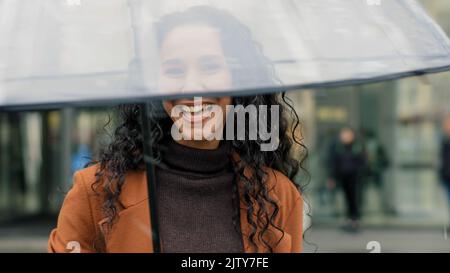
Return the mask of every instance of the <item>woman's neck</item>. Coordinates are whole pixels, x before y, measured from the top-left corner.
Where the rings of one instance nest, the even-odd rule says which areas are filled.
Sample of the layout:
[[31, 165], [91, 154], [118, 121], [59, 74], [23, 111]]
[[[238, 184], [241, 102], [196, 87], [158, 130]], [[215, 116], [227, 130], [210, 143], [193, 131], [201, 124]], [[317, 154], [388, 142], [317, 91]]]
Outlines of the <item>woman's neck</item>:
[[210, 141], [206, 140], [177, 140], [178, 143], [184, 146], [186, 146], [192, 148], [208, 150], [214, 150], [218, 148], [220, 143], [220, 140], [215, 139]]
[[173, 171], [187, 172], [191, 175], [193, 174], [202, 176], [207, 175], [214, 175], [225, 172], [229, 169], [230, 166], [231, 142], [221, 141], [216, 149], [207, 149], [203, 146], [202, 148], [197, 148], [199, 145], [195, 147], [190, 147], [172, 139], [167, 139], [161, 144], [165, 148], [161, 147], [162, 157], [160, 167], [163, 168], [167, 167]]

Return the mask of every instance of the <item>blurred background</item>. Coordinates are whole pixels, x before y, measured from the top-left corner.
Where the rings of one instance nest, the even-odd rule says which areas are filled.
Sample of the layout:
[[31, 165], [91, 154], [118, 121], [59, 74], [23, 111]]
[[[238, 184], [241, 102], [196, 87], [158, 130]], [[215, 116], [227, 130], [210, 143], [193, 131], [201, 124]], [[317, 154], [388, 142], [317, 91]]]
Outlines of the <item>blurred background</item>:
[[[294, 91], [289, 93], [302, 120], [302, 133], [310, 153], [305, 165], [310, 175], [310, 180], [300, 175], [297, 182], [303, 185], [308, 205], [305, 212], [305, 252], [370, 252], [373, 240], [382, 252], [450, 252], [449, 228], [450, 224], [450, 195], [440, 175], [445, 139], [450, 137], [445, 135], [445, 123], [450, 114], [450, 72], [401, 80], [331, 89]], [[45, 252], [48, 235], [56, 223], [57, 215], [65, 194], [71, 187], [72, 175], [98, 153], [99, 149], [108, 143], [114, 123], [112, 108], [107, 107], [91, 108], [69, 108], [27, 112], [0, 112], [0, 252]], [[360, 156], [362, 164], [357, 167], [361, 175], [349, 184], [335, 175], [342, 158], [349, 158], [343, 153], [342, 128], [351, 128], [353, 147], [349, 156]], [[422, 0], [428, 11], [450, 36], [450, 1]], [[358, 222], [357, 226], [348, 222], [348, 218]], [[354, 204], [349, 212], [348, 203]]]

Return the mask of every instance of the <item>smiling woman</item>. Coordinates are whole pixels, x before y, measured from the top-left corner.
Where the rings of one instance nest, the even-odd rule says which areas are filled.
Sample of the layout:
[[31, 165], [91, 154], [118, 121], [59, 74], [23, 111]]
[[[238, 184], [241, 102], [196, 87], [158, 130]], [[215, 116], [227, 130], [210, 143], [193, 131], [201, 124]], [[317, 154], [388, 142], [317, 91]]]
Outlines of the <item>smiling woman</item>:
[[[269, 94], [244, 97], [204, 97], [200, 103], [190, 98], [153, 102], [149, 116], [152, 130], [150, 142], [156, 167], [156, 178], [162, 252], [300, 252], [302, 247], [303, 200], [297, 185], [291, 181], [299, 171], [304, 154], [292, 156], [291, 151], [294, 144], [304, 148], [298, 133], [299, 118], [284, 95]], [[139, 105], [124, 105], [119, 108], [120, 120], [112, 142], [92, 166], [75, 173], [73, 189], [67, 195], [60, 213], [57, 227], [51, 233], [48, 245], [49, 252], [65, 252], [69, 242], [78, 241], [82, 252], [152, 252], [146, 185], [146, 172], [143, 157], [143, 136]], [[193, 7], [184, 12], [169, 15], [158, 22], [161, 57], [159, 89], [177, 92], [224, 90], [243, 80], [276, 82], [271, 66], [252, 39], [248, 29], [228, 13], [208, 7]], [[202, 133], [199, 138], [194, 137], [204, 130], [204, 124], [214, 124], [214, 132], [228, 133], [224, 124], [237, 119], [236, 113], [226, 111], [228, 105], [248, 107], [277, 106], [277, 112], [257, 113], [260, 121], [271, 121], [263, 126], [279, 132], [277, 149], [262, 152], [261, 146], [268, 141], [262, 138], [248, 139], [250, 130], [257, 121], [250, 115], [246, 116], [246, 123], [233, 133], [233, 139], [210, 138]], [[241, 38], [231, 45], [227, 43], [227, 36], [238, 32]], [[173, 127], [181, 133], [181, 139], [173, 139]], [[211, 107], [219, 109], [224, 115], [213, 115]], [[177, 124], [181, 121], [194, 126], [188, 129]], [[171, 115], [178, 107], [180, 115]], [[244, 140], [237, 134], [243, 131]], [[273, 113], [279, 118], [272, 121]]]

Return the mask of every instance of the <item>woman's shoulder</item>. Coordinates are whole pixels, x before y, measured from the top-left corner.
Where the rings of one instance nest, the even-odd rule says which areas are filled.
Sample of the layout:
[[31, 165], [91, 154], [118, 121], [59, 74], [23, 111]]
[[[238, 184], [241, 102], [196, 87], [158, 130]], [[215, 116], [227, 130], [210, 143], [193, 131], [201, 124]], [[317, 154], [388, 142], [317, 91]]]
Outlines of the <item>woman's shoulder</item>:
[[96, 174], [99, 170], [100, 166], [100, 164], [96, 163], [97, 164], [93, 164], [82, 169], [77, 170], [74, 174], [74, 176], [78, 176], [83, 178], [85, 181], [89, 183], [89, 182], [94, 183], [96, 179]]
[[[99, 163], [97, 163], [84, 168], [79, 170], [74, 173], [74, 178], [75, 180], [79, 180], [81, 179], [86, 186], [90, 186], [99, 182], [104, 182], [104, 177], [108, 177], [107, 171], [101, 169]], [[125, 178], [127, 181], [139, 178], [143, 175], [144, 171], [132, 170], [130, 170], [125, 173]]]
[[99, 164], [94, 164], [84, 168], [76, 171], [73, 176], [73, 186], [79, 186], [76, 184], [81, 184], [83, 185], [78, 185], [86, 189], [88, 193], [96, 191], [94, 189], [96, 184], [98, 184], [99, 180], [97, 176], [97, 174], [100, 168]]
[[99, 163], [79, 170], [74, 173], [72, 181], [72, 188], [69, 192], [72, 196], [74, 198], [86, 199], [90, 205], [89, 204], [89, 208], [95, 211], [100, 207], [104, 196], [100, 182], [96, 175], [99, 169]]
[[280, 202], [286, 204], [291, 204], [299, 202], [303, 199], [298, 188], [293, 181], [281, 172], [269, 167], [267, 167], [264, 169], [268, 176], [268, 180], [267, 180], [269, 191], [272, 191]]
[[[74, 175], [74, 183], [82, 183], [84, 187], [92, 198], [94, 198], [96, 203], [103, 201], [105, 198], [105, 188], [110, 188], [112, 192], [116, 186], [117, 188], [117, 183], [113, 183], [107, 179], [108, 175], [107, 171], [101, 169], [98, 163], [78, 171]], [[147, 188], [145, 171], [137, 170], [129, 170], [124, 175], [124, 181], [121, 187], [119, 199], [120, 205], [124, 207], [128, 207], [141, 202], [147, 198]]]

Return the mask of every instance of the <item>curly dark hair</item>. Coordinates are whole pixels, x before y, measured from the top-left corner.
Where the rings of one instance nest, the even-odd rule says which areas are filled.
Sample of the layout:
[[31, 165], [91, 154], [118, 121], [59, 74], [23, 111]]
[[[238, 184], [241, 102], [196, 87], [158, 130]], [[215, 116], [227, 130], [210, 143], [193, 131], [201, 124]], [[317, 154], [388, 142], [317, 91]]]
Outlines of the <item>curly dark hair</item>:
[[[240, 163], [233, 162], [236, 181], [233, 187], [233, 205], [240, 198], [237, 182], [242, 183], [243, 188], [242, 197], [247, 210], [248, 216], [247, 220], [252, 228], [249, 238], [258, 253], [258, 247], [255, 242], [256, 236], [262, 242], [269, 252], [273, 252], [273, 246], [264, 237], [270, 226], [285, 232], [273, 222], [279, 211], [279, 206], [269, 195], [270, 190], [267, 184], [267, 174], [263, 167], [268, 167], [281, 172], [294, 181], [294, 177], [303, 169], [302, 164], [307, 156], [307, 150], [302, 141], [299, 118], [291, 102], [285, 93], [233, 97], [233, 105], [254, 105], [258, 110], [260, 105], [279, 105], [279, 147], [273, 151], [261, 151], [261, 144], [266, 142], [260, 139], [254, 140], [249, 140], [248, 117], [246, 117], [246, 140], [238, 140], [236, 130], [234, 140], [221, 140], [231, 142], [232, 150], [240, 156]], [[230, 66], [233, 83], [243, 86], [258, 83], [274, 85], [277, 81], [271, 62], [265, 58], [259, 45], [252, 40], [250, 30], [227, 12], [204, 6], [191, 8], [186, 11], [165, 16], [156, 24], [160, 44], [170, 30], [180, 25], [190, 23], [202, 23], [220, 30], [225, 55], [227, 59], [237, 60], [239, 65]], [[96, 174], [97, 180], [93, 187], [96, 191], [101, 184], [105, 196], [103, 211], [111, 228], [117, 218], [117, 202], [125, 181], [125, 174], [130, 171], [145, 171], [145, 166], [143, 151], [143, 138], [141, 118], [142, 107], [138, 104], [128, 104], [118, 106], [118, 125], [114, 132], [112, 141], [100, 154], [99, 160], [92, 163], [98, 163], [99, 168]], [[163, 149], [163, 140], [171, 136], [170, 131], [173, 122], [163, 109], [161, 101], [152, 101], [148, 115], [151, 129], [149, 142], [153, 152], [151, 156], [155, 164], [161, 161], [161, 149]], [[238, 225], [239, 213], [239, 207], [234, 205], [234, 212], [233, 221], [236, 231], [241, 232]], [[293, 155], [292, 149], [295, 143], [302, 152]], [[250, 177], [244, 175], [245, 167], [251, 167], [252, 173]], [[226, 40], [233, 36], [234, 43], [230, 44]], [[292, 182], [299, 191], [303, 191], [300, 186]], [[256, 212], [254, 204], [259, 206]], [[256, 220], [251, 216], [256, 214]], [[271, 120], [269, 111], [268, 120]], [[272, 129], [269, 123], [268, 130]]]

